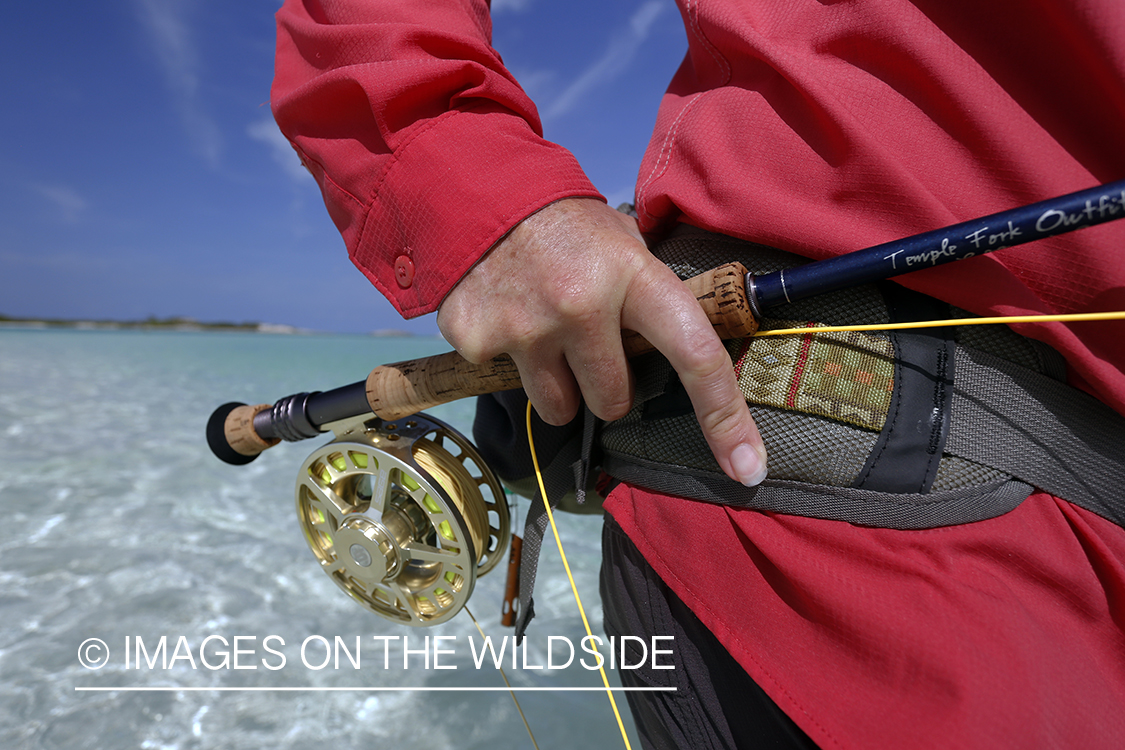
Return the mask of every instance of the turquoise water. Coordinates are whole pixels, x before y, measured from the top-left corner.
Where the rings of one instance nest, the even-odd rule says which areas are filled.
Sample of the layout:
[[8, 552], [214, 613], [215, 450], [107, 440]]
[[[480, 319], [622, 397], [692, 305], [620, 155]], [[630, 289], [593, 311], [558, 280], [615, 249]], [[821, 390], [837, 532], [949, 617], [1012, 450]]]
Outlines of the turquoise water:
[[[481, 640], [465, 613], [434, 629], [394, 626], [351, 601], [320, 570], [305, 543], [294, 512], [295, 473], [306, 456], [328, 439], [280, 445], [246, 467], [228, 467], [210, 456], [203, 428], [213, 407], [226, 401], [265, 402], [299, 391], [324, 390], [362, 379], [374, 365], [447, 351], [442, 340], [216, 333], [37, 330], [0, 330], [0, 696], [0, 748], [305, 748], [328, 741], [336, 748], [526, 748], [532, 745], [507, 692], [404, 692], [355, 690], [392, 687], [493, 688], [504, 685], [494, 666], [475, 667], [469, 639]], [[585, 633], [556, 551], [545, 548], [537, 586], [536, 619], [528, 636], [526, 661], [507, 671], [512, 684], [525, 687], [600, 686], [600, 676], [574, 662], [568, 669], [547, 669], [549, 656], [562, 663], [566, 653], [546, 653], [550, 635], [576, 645]], [[624, 747], [604, 693], [524, 692], [519, 698], [540, 747]], [[561, 516], [561, 534], [595, 633], [602, 634], [597, 589], [600, 518]], [[498, 639], [511, 632], [498, 625], [504, 571], [479, 579], [470, 606], [488, 635]], [[474, 405], [468, 400], [436, 408], [431, 413], [469, 435]], [[85, 651], [93, 659], [107, 656], [103, 669], [85, 669], [78, 659], [81, 645], [101, 638], [109, 652]], [[338, 663], [318, 668], [338, 635], [345, 648]], [[423, 638], [444, 651], [426, 668]], [[297, 687], [293, 692], [212, 689]], [[77, 687], [139, 689], [78, 692]]]

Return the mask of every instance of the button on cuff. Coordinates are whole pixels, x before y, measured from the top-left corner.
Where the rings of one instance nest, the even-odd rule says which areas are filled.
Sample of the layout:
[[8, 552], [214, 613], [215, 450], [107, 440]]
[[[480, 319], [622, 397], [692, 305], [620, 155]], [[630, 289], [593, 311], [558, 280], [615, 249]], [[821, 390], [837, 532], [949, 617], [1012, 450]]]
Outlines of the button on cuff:
[[414, 275], [414, 265], [411, 259], [405, 255], [401, 255], [396, 258], [394, 266], [395, 276], [396, 281], [400, 288], [406, 289], [412, 286]]

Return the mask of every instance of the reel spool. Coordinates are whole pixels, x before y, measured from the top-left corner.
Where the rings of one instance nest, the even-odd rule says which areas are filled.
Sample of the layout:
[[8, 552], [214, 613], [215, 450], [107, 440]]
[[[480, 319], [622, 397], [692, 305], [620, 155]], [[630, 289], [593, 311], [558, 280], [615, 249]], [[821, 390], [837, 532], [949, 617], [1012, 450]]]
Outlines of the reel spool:
[[510, 536], [509, 513], [502, 485], [469, 442], [451, 427], [427, 415], [418, 414], [393, 422], [372, 418], [351, 420], [334, 426], [337, 438], [313, 453], [303, 464], [297, 478], [296, 499], [298, 517], [309, 546], [333, 581], [362, 605], [386, 619], [414, 626], [436, 625], [453, 617], [468, 601], [478, 576], [486, 574], [501, 561]]

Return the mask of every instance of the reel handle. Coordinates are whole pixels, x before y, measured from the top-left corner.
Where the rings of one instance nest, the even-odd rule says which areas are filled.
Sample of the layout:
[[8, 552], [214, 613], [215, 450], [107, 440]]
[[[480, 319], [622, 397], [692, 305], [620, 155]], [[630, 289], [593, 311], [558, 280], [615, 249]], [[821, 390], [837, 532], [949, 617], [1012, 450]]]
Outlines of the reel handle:
[[[328, 392], [290, 396], [272, 405], [224, 404], [213, 413], [207, 427], [208, 442], [214, 454], [225, 462], [237, 465], [248, 463], [281, 440], [294, 441], [317, 436], [323, 425], [370, 412], [383, 420], [396, 420], [449, 401], [522, 387], [518, 369], [507, 354], [482, 363], [471, 363], [454, 351], [439, 355], [380, 366], [371, 371], [366, 380]], [[747, 271], [741, 263], [730, 263], [697, 275], [685, 281], [708, 316], [717, 334], [724, 340], [752, 336], [759, 328], [747, 291]], [[633, 331], [622, 331], [625, 354], [630, 358], [655, 350], [651, 344]]]

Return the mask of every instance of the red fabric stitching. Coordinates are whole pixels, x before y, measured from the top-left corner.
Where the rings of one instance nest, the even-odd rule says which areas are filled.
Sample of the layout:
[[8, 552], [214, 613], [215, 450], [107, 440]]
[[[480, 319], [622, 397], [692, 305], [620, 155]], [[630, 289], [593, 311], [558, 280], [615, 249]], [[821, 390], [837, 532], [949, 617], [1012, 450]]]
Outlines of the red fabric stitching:
[[[813, 338], [813, 333], [808, 333], [803, 336], [802, 341], [802, 346], [798, 358], [794, 374], [792, 378], [789, 391], [787, 395], [786, 404], [788, 408], [795, 408], [795, 402], [800, 383], [804, 373]], [[815, 322], [809, 322], [806, 327], [811, 328], [815, 327]]]

